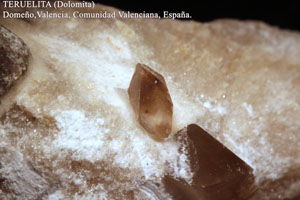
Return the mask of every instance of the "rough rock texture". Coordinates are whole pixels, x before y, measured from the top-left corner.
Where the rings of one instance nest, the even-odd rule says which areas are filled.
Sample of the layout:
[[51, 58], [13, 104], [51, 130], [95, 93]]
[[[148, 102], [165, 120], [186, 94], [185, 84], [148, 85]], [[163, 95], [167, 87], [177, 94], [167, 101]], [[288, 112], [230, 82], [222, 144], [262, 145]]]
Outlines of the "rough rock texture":
[[[0, 139], [2, 146], [10, 151], [19, 152], [31, 162], [33, 166], [54, 175], [60, 179], [56, 191], [49, 195], [48, 199], [151, 199], [151, 194], [142, 188], [144, 182], [159, 182], [165, 173], [191, 182], [192, 176], [185, 154], [180, 152], [177, 143], [171, 138], [163, 142], [158, 142], [150, 138], [137, 124], [128, 99], [127, 91], [136, 63], [144, 63], [164, 75], [173, 103], [173, 125], [172, 129], [174, 133], [191, 123], [195, 123], [201, 126], [253, 168], [258, 190], [251, 200], [263, 200], [294, 199], [299, 196], [300, 186], [300, 124], [298, 119], [300, 115], [300, 34], [271, 27], [261, 22], [221, 20], [203, 24], [189, 21], [138, 19], [62, 19], [16, 20], [0, 19], [0, 23], [22, 38], [31, 50], [32, 60], [17, 93], [9, 98], [9, 102], [25, 109], [39, 121], [31, 128], [21, 128], [7, 120], [0, 127]], [[85, 12], [113, 11], [114, 9], [98, 5], [93, 10], [81, 9]], [[50, 129], [46, 128], [46, 119], [50, 119]], [[13, 138], [9, 129], [13, 129], [17, 136]], [[71, 8], [63, 11], [71, 13]]]
[[40, 199], [47, 194], [53, 192], [52, 188], [51, 181], [46, 178], [36, 169], [34, 169], [31, 163], [25, 159], [21, 153], [16, 151], [14, 148], [9, 148], [8, 146], [3, 144], [1, 144], [0, 149], [1, 158], [0, 163], [0, 198], [3, 200], [18, 199], [22, 200], [25, 199]]
[[[42, 144], [41, 135], [47, 133], [51, 133], [52, 128], [55, 127], [51, 119], [36, 119], [31, 113], [16, 105], [14, 105], [7, 113], [0, 118], [1, 134], [1, 139], [4, 136], [10, 140], [1, 140], [0, 146], [0, 199], [6, 200], [15, 199], [40, 199], [55, 191], [59, 185], [59, 181], [51, 172], [47, 167], [43, 165], [44, 159], [42, 158], [35, 158], [32, 153], [37, 150], [34, 146], [30, 145], [30, 143], [35, 142]], [[37, 168], [35, 164], [39, 162], [39, 166]], [[29, 136], [30, 131], [33, 134]]]
[[29, 50], [25, 43], [17, 36], [4, 27], [0, 25], [0, 97], [7, 92], [26, 70], [28, 65], [29, 55]]

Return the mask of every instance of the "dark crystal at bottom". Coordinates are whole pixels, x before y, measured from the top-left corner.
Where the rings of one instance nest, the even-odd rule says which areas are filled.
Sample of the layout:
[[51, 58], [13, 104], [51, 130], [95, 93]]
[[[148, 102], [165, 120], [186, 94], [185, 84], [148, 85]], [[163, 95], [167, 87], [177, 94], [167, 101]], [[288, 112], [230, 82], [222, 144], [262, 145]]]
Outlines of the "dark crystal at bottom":
[[253, 169], [249, 166], [241, 159], [223, 145], [200, 127], [194, 124], [192, 124], [177, 133], [176, 136], [177, 141], [182, 144], [181, 149], [186, 149], [189, 157], [191, 169], [194, 174], [192, 184], [188, 184], [184, 181], [175, 179], [170, 176], [165, 176], [163, 181], [166, 192], [170, 194], [175, 200], [183, 199], [192, 200], [196, 199], [207, 200], [245, 200], [252, 196], [255, 191], [255, 186], [253, 173]]

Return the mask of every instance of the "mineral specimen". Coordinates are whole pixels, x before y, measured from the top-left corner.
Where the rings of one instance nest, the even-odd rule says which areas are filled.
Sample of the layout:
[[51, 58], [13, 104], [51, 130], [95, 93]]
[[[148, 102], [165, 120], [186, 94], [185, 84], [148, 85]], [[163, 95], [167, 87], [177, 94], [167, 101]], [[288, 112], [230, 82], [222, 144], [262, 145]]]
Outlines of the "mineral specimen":
[[147, 66], [142, 64], [137, 64], [136, 69], [132, 78], [128, 91], [130, 102], [141, 126], [156, 139], [160, 139], [168, 137], [171, 131], [172, 125], [173, 106], [171, 98], [165, 81], [163, 76], [153, 70]]
[[[188, 158], [180, 152], [172, 134], [161, 143], [145, 135], [130, 113], [131, 106], [126, 103], [128, 96], [123, 91], [128, 89], [136, 63], [142, 62], [147, 64], [163, 75], [168, 74], [167, 82], [173, 104], [173, 130], [178, 130], [188, 124], [196, 123], [254, 168], [254, 173], [258, 189], [250, 200], [278, 200], [299, 199], [300, 189], [300, 123], [298, 119], [300, 115], [300, 33], [281, 29], [256, 21], [218, 20], [207, 23], [200, 23], [193, 21], [121, 18], [115, 18], [96, 20], [80, 18], [60, 19], [10, 19], [0, 18], [0, 24], [12, 31], [26, 42], [32, 54], [26, 75], [20, 85], [17, 80], [17, 90], [9, 90], [0, 107], [3, 112], [10, 108], [3, 103], [8, 101], [33, 114], [21, 119], [18, 109], [6, 116], [0, 127], [0, 141], [6, 149], [13, 149], [21, 154], [43, 173], [48, 170], [60, 179], [61, 184], [55, 192], [47, 190], [46, 199], [150, 199], [144, 192], [140, 192], [139, 182], [159, 182], [166, 173], [181, 183], [185, 183], [191, 188], [198, 189], [188, 183], [192, 182], [193, 175], [190, 171]], [[81, 12], [92, 13], [107, 11], [111, 13], [120, 11], [114, 8], [95, 4], [94, 8], [84, 8]], [[31, 187], [29, 181], [22, 181], [28, 172], [21, 174], [17, 185], [9, 184], [10, 189], [16, 191], [20, 188]], [[76, 8], [62, 8], [58, 10], [45, 8], [45, 11], [68, 13], [71, 17]], [[51, 132], [43, 125], [46, 121], [57, 126]], [[23, 193], [14, 194], [13, 199], [35, 199], [24, 197]], [[14, 182], [13, 176], [6, 176], [1, 182]], [[175, 190], [182, 186], [173, 181], [170, 185]], [[44, 121], [44, 115], [55, 119]], [[39, 196], [39, 191], [34, 191], [32, 196]], [[11, 12], [20, 12], [20, 10], [11, 8]], [[30, 13], [37, 9], [28, 9]], [[0, 13], [5, 9], [0, 6]], [[5, 156], [0, 155], [0, 162]], [[37, 131], [37, 126], [43, 126]]]
[[[255, 190], [254, 177], [252, 173], [253, 169], [242, 160], [204, 130], [195, 124], [191, 124], [177, 133], [176, 137], [178, 142], [183, 145], [181, 149], [185, 148], [189, 157], [191, 168], [194, 175], [192, 185], [194, 190], [190, 189], [191, 191], [198, 192], [201, 197], [208, 200], [225, 200], [223, 199], [239, 200], [246, 199], [253, 194]], [[175, 182], [177, 185], [181, 183], [169, 178], [166, 182], [169, 184]]]
[[29, 54], [29, 50], [27, 46], [18, 36], [11, 32], [7, 29], [0, 25], [0, 97], [7, 92], [7, 90], [11, 88], [15, 82], [15, 81], [19, 79], [22, 74], [26, 71], [28, 64]]

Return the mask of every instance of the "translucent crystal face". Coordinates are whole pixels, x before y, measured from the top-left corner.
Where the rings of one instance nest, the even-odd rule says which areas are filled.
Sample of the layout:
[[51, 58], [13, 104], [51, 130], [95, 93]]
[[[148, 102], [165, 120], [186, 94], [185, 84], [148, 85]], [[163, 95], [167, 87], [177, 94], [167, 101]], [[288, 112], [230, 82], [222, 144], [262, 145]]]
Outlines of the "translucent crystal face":
[[215, 139], [209, 134], [197, 125], [192, 124], [177, 133], [176, 137], [179, 143], [183, 145], [183, 148], [187, 150], [191, 168], [194, 174], [192, 186], [190, 189], [185, 183], [174, 179], [171, 177], [167, 177], [163, 180], [167, 190], [174, 196], [178, 190], [175, 188], [180, 188], [185, 191], [187, 196], [194, 195], [210, 200], [217, 200], [230, 199], [235, 200], [246, 199], [254, 193], [255, 189], [253, 172], [252, 168], [232, 152]]
[[128, 91], [130, 102], [141, 126], [155, 139], [160, 139], [168, 137], [171, 132], [172, 124], [173, 106], [171, 98], [165, 81], [162, 75], [154, 71], [147, 66], [142, 64], [137, 64], [136, 69], [132, 78]]

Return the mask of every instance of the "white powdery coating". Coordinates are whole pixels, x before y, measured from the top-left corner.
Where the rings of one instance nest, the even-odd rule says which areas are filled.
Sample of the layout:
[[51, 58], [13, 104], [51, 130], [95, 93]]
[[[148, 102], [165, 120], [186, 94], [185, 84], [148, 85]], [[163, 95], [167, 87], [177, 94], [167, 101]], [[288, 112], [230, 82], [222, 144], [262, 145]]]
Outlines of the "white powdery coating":
[[103, 145], [103, 136], [109, 131], [106, 129], [101, 127], [104, 123], [104, 119], [100, 118], [94, 120], [92, 119], [87, 119], [84, 114], [80, 111], [74, 110], [69, 111], [57, 112], [59, 114], [53, 114], [54, 112], [52, 112], [52, 115], [55, 116], [56, 122], [57, 120], [57, 125], [60, 130], [59, 134], [53, 142], [53, 145], [58, 149], [70, 149], [74, 151], [75, 157], [79, 158], [84, 157], [89, 160], [93, 160], [93, 158], [98, 157], [102, 153], [101, 149]]
[[203, 106], [209, 109], [213, 108], [212, 107], [211, 103], [207, 101], [207, 102], [204, 103]]
[[[98, 38], [99, 40], [98, 44], [93, 48], [85, 48], [73, 42], [67, 42], [59, 38], [52, 39], [52, 40], [47, 37], [50, 52], [52, 52], [51, 57], [58, 60], [67, 66], [71, 66], [63, 69], [58, 66], [58, 70], [63, 70], [62, 75], [77, 86], [79, 90], [84, 90], [88, 94], [85, 98], [95, 99], [100, 98], [108, 104], [122, 108], [124, 104], [117, 93], [116, 89], [127, 89], [131, 79], [134, 69], [128, 64], [131, 59], [130, 49], [127, 43], [120, 37], [113, 38], [113, 36], [108, 36], [103, 38]], [[64, 45], [64, 51], [57, 53], [60, 49], [60, 45]]]
[[[169, 166], [176, 177], [184, 178], [189, 182], [192, 177], [186, 156], [179, 153], [179, 147], [177, 143], [171, 139], [162, 142], [158, 142], [152, 139], [148, 135], [141, 127], [137, 126], [136, 119], [131, 115], [132, 111], [125, 99], [121, 97], [118, 90], [122, 90], [126, 94], [134, 69], [134, 65], [127, 64], [132, 58], [131, 51], [127, 43], [121, 37], [110, 34], [109, 36], [95, 36], [99, 39], [97, 45], [86, 48], [74, 43], [65, 41], [58, 38], [53, 39], [40, 35], [39, 37], [48, 43], [50, 53], [51, 57], [64, 65], [69, 67], [60, 68], [59, 66], [54, 66], [69, 84], [73, 84], [74, 88], [78, 90], [86, 103], [93, 105], [103, 105], [107, 111], [113, 110], [117, 110], [116, 115], [124, 116], [120, 118], [126, 125], [120, 127], [114, 125], [113, 116], [106, 116], [110, 114], [98, 112], [97, 116], [75, 108], [68, 110], [54, 110], [49, 113], [55, 118], [59, 131], [51, 147], [57, 151], [71, 150], [72, 154], [72, 159], [79, 160], [86, 159], [91, 162], [112, 159], [112, 165], [116, 166], [136, 172], [136, 177], [143, 177], [147, 180], [157, 180], [170, 170]], [[60, 52], [60, 45], [64, 45], [64, 51]], [[181, 98], [174, 98], [182, 101], [181, 104], [185, 101]], [[120, 55], [116, 55], [120, 50]]]
[[[211, 105], [213, 104], [209, 101], [205, 101], [203, 104], [203, 106], [209, 110], [211, 112], [216, 112], [222, 116], [226, 115], [227, 114], [227, 110], [226, 107], [222, 106], [219, 102], [217, 105]], [[196, 98], [196, 100], [201, 102], [202, 101], [198, 99], [200, 98]], [[202, 94], [200, 97], [203, 98]]]
[[247, 111], [250, 117], [251, 116], [252, 118], [253, 114], [253, 109], [251, 104], [247, 104], [245, 101], [242, 105]]
[[65, 195], [61, 192], [63, 191], [58, 190], [57, 191], [51, 194], [46, 198], [49, 200], [64, 200], [65, 199]]
[[[53, 149], [72, 150], [72, 158], [76, 160], [86, 159], [92, 162], [99, 160], [104, 160], [110, 156], [114, 155], [113, 159], [115, 164], [122, 168], [127, 168], [133, 170], [141, 169], [143, 173], [142, 175], [146, 179], [150, 179], [160, 177], [165, 173], [167, 162], [171, 165], [177, 176], [189, 180], [191, 176], [187, 162], [187, 157], [184, 155], [179, 155], [177, 143], [171, 140], [163, 142], [157, 142], [153, 140], [147, 135], [139, 131], [137, 133], [126, 131], [125, 127], [123, 131], [118, 131], [118, 134], [111, 133], [113, 130], [106, 129], [104, 126], [106, 122], [101, 118], [92, 119], [86, 117], [82, 111], [74, 110], [62, 111], [52, 112], [52, 116], [55, 117], [59, 131], [58, 135], [53, 142]], [[114, 135], [113, 140], [109, 140], [104, 135]]]

